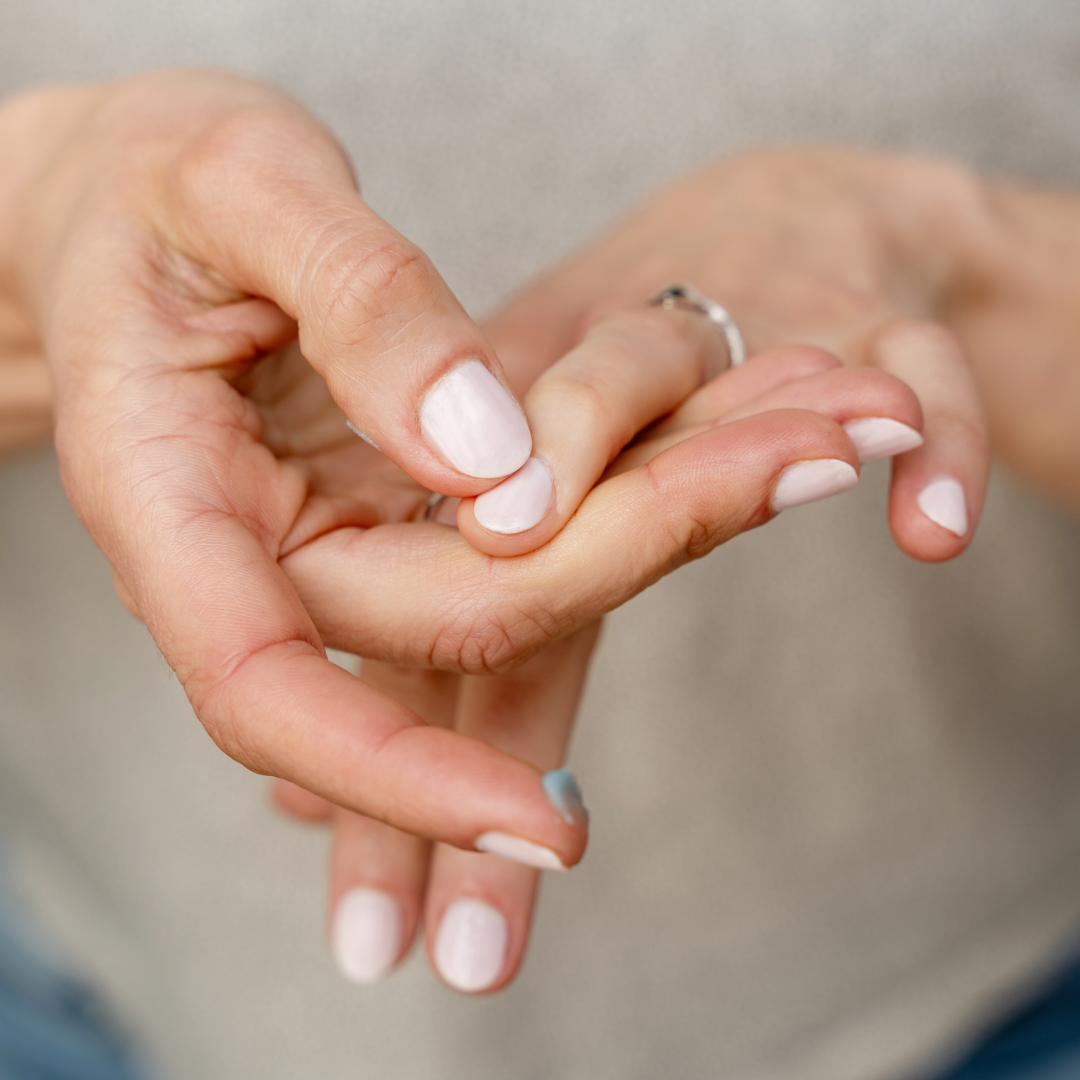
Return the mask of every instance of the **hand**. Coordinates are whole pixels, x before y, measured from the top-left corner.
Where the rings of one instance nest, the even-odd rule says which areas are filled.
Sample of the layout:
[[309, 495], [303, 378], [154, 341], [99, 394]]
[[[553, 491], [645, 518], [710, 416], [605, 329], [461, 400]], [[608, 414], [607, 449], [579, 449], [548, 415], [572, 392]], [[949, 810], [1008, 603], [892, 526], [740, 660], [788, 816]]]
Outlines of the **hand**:
[[[500, 354], [524, 385], [573, 345], [596, 316], [680, 280], [725, 304], [743, 330], [751, 355], [790, 341], [827, 348], [848, 363], [874, 366], [897, 376], [913, 387], [923, 407], [924, 445], [895, 459], [889, 519], [898, 546], [915, 557], [932, 561], [955, 557], [970, 541], [982, 507], [988, 471], [988, 443], [978, 390], [961, 341], [945, 324], [965, 287], [977, 284], [968, 267], [985, 234], [985, 187], [959, 166], [848, 150], [765, 151], [723, 161], [659, 193], [599, 242], [525, 291], [486, 327]], [[863, 431], [865, 453], [889, 431], [871, 427]]]
[[[627, 449], [609, 466], [603, 452], [620, 422], [615, 392], [612, 408], [596, 412], [600, 427], [576, 432], [580, 468], [596, 462], [592, 476], [567, 467], [560, 472], [569, 483], [609, 478], [593, 489], [565, 530], [541, 550], [513, 559], [493, 559], [464, 544], [455, 531], [424, 526], [373, 528], [364, 533], [320, 540], [283, 562], [314, 612], [338, 613], [338, 645], [359, 641], [361, 651], [407, 641], [423, 655], [447, 632], [446, 603], [496, 625], [514, 644], [513, 656], [548, 640], [553, 628], [581, 626], [509, 673], [461, 676], [365, 660], [362, 677], [436, 724], [480, 738], [547, 771], [562, 764], [598, 624], [583, 622], [611, 604], [590, 594], [619, 595], [663, 551], [671, 565], [712, 548], [716, 510], [701, 502], [688, 519], [665, 510], [674, 477], [688, 480], [701, 499], [730, 497], [730, 483], [749, 463], [749, 455], [725, 439], [753, 420], [757, 438], [774, 439], [806, 408], [847, 429], [881, 415], [916, 432], [922, 424], [917, 401], [904, 385], [881, 372], [844, 370], [836, 359], [815, 348], [787, 348], [764, 355], [707, 383], [636, 439], [623, 427]], [[334, 826], [330, 892], [332, 950], [342, 972], [353, 981], [370, 982], [386, 975], [405, 957], [422, 918], [430, 964], [450, 987], [472, 993], [498, 990], [514, 978], [523, 957], [538, 883], [537, 871], [496, 857], [425, 843], [390, 826], [335, 807], [288, 782], [275, 785], [275, 797], [292, 814]], [[604, 376], [654, 362], [674, 381], [701, 366], [719, 340], [701, 318], [653, 310], [609, 315], [542, 378], [560, 382], [575, 374], [596, 386]], [[757, 520], [764, 521], [777, 506], [806, 501], [855, 482], [853, 447], [846, 459], [816, 459], [789, 467]], [[426, 545], [440, 556], [403, 563], [399, 572], [379, 552], [406, 545]], [[705, 441], [714, 443], [708, 458], [675, 459]], [[411, 580], [420, 566], [431, 568], [430, 581]], [[626, 500], [641, 505], [642, 512], [623, 517]], [[642, 397], [640, 426], [654, 419]], [[580, 555], [595, 549], [605, 558], [582, 562]], [[452, 580], [439, 571], [453, 558]], [[574, 411], [575, 394], [560, 397]], [[419, 658], [399, 651], [394, 660]], [[328, 557], [336, 573], [325, 575]]]
[[[547, 540], [566, 520], [594, 479], [581, 467], [573, 436], [583, 427], [577, 416], [564, 416], [561, 428], [543, 425], [544, 414], [563, 414], [561, 388], [571, 363], [558, 372], [547, 367], [599, 313], [677, 280], [692, 280], [736, 309], [753, 345], [770, 345], [791, 337], [828, 344], [853, 361], [862, 360], [901, 372], [920, 387], [934, 418], [932, 443], [921, 454], [906, 433], [866, 418], [849, 428], [868, 456], [891, 448], [873, 441], [874, 428], [905, 440], [908, 453], [896, 463], [891, 517], [900, 545], [921, 558], [943, 558], [959, 552], [971, 537], [985, 485], [986, 449], [979, 402], [956, 341], [944, 328], [912, 316], [940, 306], [947, 286], [927, 269], [947, 261], [948, 240], [970, 239], [971, 212], [963, 217], [968, 227], [935, 234], [931, 227], [949, 203], [973, 197], [978, 184], [955, 169], [889, 159], [896, 176], [887, 179], [883, 161], [863, 155], [807, 155], [769, 155], [724, 166], [657, 199], [607, 241], [524, 293], [490, 327], [521, 393], [540, 375], [524, 398], [536, 435], [533, 454], [543, 457], [567, 506], [550, 505], [527, 527], [512, 533], [487, 528], [466, 500], [457, 521], [475, 546], [502, 554], [522, 553]], [[627, 451], [612, 473], [648, 459], [662, 447], [708, 426], [721, 413], [732, 417], [740, 381], [758, 378], [763, 368], [755, 363], [711, 384], [650, 431], [654, 438]], [[491, 973], [492, 986], [502, 985], [515, 972], [531, 912], [532, 892], [484, 886], [479, 862], [465, 883], [447, 885], [436, 860], [426, 925], [439, 928], [446, 896], [487, 894], [511, 932], [502, 970]], [[348, 815], [339, 823], [332, 894], [342, 896], [341, 879], [379, 880], [381, 857], [361, 848], [347, 858], [356, 825]], [[777, 385], [787, 404], [798, 403], [797, 393], [831, 379], [834, 408], [843, 396], [829, 361], [810, 350], [788, 362], [805, 365], [799, 387]], [[929, 505], [940, 521], [928, 520], [918, 502], [937, 470], [962, 476], [961, 509]], [[897, 198], [915, 178], [923, 185], [914, 206]], [[922, 267], [924, 298], [912, 297], [910, 279]], [[420, 908], [415, 884], [400, 905], [411, 912]], [[734, 229], [727, 200], [745, 213]], [[732, 297], [750, 297], [742, 308], [722, 289], [733, 283]], [[601, 438], [592, 444], [601, 456], [612, 441]], [[329, 814], [326, 804], [314, 803], [314, 814]], [[414, 925], [406, 920], [405, 941], [412, 938]], [[731, 194], [751, 203], [752, 215]], [[897, 231], [906, 235], [907, 245], [896, 244]], [[763, 378], [758, 392], [771, 389]]]
[[[477, 739], [422, 724], [414, 712], [329, 663], [322, 642], [401, 663], [427, 663], [467, 672], [505, 668], [593, 620], [671, 568], [770, 516], [777, 477], [791, 465], [825, 458], [855, 465], [855, 451], [838, 423], [806, 411], [755, 417], [711, 431], [596, 489], [561, 536], [525, 559], [492, 559], [441, 526], [409, 523], [428, 490], [473, 497], [526, 461], [532, 439], [485, 336], [465, 315], [425, 257], [360, 201], [344, 156], [327, 133], [295, 104], [256, 83], [204, 73], [166, 73], [93, 89], [38, 92], [8, 105], [0, 115], [0, 138], [13, 163], [0, 216], [0, 277], [9, 303], [49, 360], [55, 394], [57, 450], [69, 495], [217, 744], [249, 768], [287, 778], [339, 805], [458, 847], [508, 845], [532, 860], [573, 866], [585, 848], [585, 822], [564, 819], [545, 791], [541, 769]], [[701, 350], [685, 325], [668, 321], [653, 328], [695, 357]], [[346, 416], [383, 449], [380, 457], [342, 431]], [[621, 400], [622, 422], [642, 415], [633, 396]]]
[[[472, 846], [461, 835], [508, 821], [519, 834], [543, 834], [569, 864], [581, 855], [585, 826], [562, 822], [543, 792], [537, 771], [472, 740], [430, 735], [411, 712], [328, 664], [317, 630], [276, 561], [310, 530], [372, 521], [372, 516], [406, 517], [428, 494], [414, 483], [402, 492], [394, 460], [423, 486], [461, 496], [476, 494], [526, 461], [532, 437], [487, 343], [423, 255], [363, 205], [341, 149], [303, 110], [264, 86], [208, 73], [166, 73], [104, 87], [34, 92], [0, 109], [0, 139], [9, 162], [0, 199], [0, 278], [8, 365], [47, 354], [56, 391], [57, 446], [66, 487], [77, 511], [113, 564], [119, 588], [148, 626], [217, 743], [251, 768], [293, 776], [365, 809]], [[346, 416], [383, 447], [371, 476], [380, 498], [370, 503], [360, 482], [343, 510], [320, 496], [316, 474], [334, 448], [364, 449], [345, 427]], [[443, 784], [424, 784], [431, 801], [388, 798], [423, 775], [426, 755], [446, 768]], [[419, 746], [413, 777], [401, 776], [397, 747]], [[460, 778], [487, 769], [491, 782], [462, 794]], [[463, 820], [445, 821], [435, 804], [460, 802]], [[299, 334], [306, 358], [282, 350]], [[383, 466], [396, 474], [389, 485], [378, 483]]]

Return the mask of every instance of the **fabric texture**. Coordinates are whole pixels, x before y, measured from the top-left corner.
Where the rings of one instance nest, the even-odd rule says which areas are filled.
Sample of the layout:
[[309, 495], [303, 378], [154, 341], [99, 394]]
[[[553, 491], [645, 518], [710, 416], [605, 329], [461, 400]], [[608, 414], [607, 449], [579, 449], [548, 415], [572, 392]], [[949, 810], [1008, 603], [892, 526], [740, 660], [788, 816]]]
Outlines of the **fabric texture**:
[[[1041, 980], [1080, 924], [1080, 526], [997, 478], [973, 549], [954, 565], [918, 566], [894, 550], [884, 520], [885, 465], [870, 466], [856, 492], [795, 510], [648, 590], [608, 621], [571, 756], [594, 818], [590, 852], [576, 873], [546, 881], [526, 970], [508, 993], [474, 1002], [440, 988], [417, 955], [383, 987], [352, 988], [336, 976], [324, 946], [326, 837], [274, 816], [263, 785], [214, 749], [150, 640], [113, 597], [107, 567], [68, 509], [48, 453], [0, 470], [0, 825], [17, 854], [21, 889], [79, 969], [143, 1035], [173, 1080], [457, 1080], [652, 1080], [888, 1080], [929, 1074]], [[1080, 184], [1080, 7], [1070, 0], [909, 0], [726, 0], [722, 3], [551, 0], [540, 5], [434, 0], [308, 4], [295, 0], [35, 0], [0, 12], [0, 90], [48, 79], [93, 79], [176, 62], [230, 67], [277, 83], [317, 111], [347, 143], [371, 204], [429, 253], [468, 308], [480, 316], [551, 261], [580, 246], [652, 189], [724, 151], [769, 141], [841, 140], [948, 154], [985, 168], [1063, 184]]]

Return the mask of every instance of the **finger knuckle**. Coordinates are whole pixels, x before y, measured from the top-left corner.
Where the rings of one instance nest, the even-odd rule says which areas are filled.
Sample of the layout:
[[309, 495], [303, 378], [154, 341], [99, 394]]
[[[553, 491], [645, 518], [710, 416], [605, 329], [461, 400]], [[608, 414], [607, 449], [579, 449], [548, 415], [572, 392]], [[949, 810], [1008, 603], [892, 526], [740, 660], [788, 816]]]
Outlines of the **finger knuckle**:
[[538, 397], [542, 398], [546, 407], [563, 416], [573, 416], [575, 425], [582, 431], [594, 432], [602, 428], [609, 419], [612, 409], [611, 386], [600, 372], [582, 368], [574, 371], [553, 372], [538, 389]]
[[336, 246], [315, 271], [315, 297], [322, 312], [321, 321], [325, 333], [338, 344], [352, 344], [360, 337], [375, 334], [389, 344], [413, 319], [418, 299], [430, 294], [435, 276], [434, 269], [421, 250], [403, 238], [395, 237], [373, 244], [362, 239], [355, 239]]
[[473, 596], [462, 596], [439, 620], [440, 628], [431, 645], [427, 659], [432, 667], [475, 675], [497, 674], [518, 666], [537, 650], [565, 632], [555, 615], [541, 606], [522, 603], [493, 605]]
[[214, 118], [191, 139], [175, 163], [173, 177], [174, 190], [184, 204], [199, 207], [231, 190], [244, 180], [253, 168], [264, 170], [267, 161], [287, 153], [296, 140], [296, 120], [283, 108], [261, 105], [242, 109]]
[[[714, 493], [719, 485], [696, 485], [689, 490], [681, 486], [678, 492], [672, 492], [651, 461], [645, 467], [655, 508], [655, 520], [661, 523], [664, 531], [663, 552], [663, 569], [656, 574], [665, 573], [689, 561], [695, 560], [709, 553], [732, 533], [734, 514], [731, 509], [718, 504]], [[719, 463], [714, 462], [711, 471], [716, 478], [720, 476]]]
[[472, 675], [490, 674], [504, 669], [513, 663], [517, 655], [517, 645], [510, 627], [499, 618], [492, 615], [464, 611], [439, 628], [429, 652], [428, 662], [438, 669], [455, 671]]

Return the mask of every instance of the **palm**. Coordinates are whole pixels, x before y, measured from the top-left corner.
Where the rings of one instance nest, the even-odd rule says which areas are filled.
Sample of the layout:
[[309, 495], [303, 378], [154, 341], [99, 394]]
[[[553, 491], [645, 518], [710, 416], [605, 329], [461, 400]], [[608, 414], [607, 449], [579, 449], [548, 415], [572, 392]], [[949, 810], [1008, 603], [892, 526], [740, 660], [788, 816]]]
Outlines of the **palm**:
[[279, 473], [300, 474], [304, 482], [304, 495], [288, 532], [280, 537], [279, 557], [285, 557], [315, 537], [340, 528], [368, 528], [420, 519], [430, 494], [394, 463], [360, 439], [346, 425], [346, 417], [334, 401], [323, 379], [311, 368], [295, 343], [259, 363], [236, 386], [258, 412], [263, 442], [278, 461]]

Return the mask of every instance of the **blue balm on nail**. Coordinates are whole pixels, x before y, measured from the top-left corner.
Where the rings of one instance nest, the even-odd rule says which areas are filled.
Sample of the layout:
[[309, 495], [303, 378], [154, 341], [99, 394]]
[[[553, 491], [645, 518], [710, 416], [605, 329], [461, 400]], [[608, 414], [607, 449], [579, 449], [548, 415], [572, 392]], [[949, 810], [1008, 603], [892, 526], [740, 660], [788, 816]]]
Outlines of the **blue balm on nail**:
[[589, 821], [589, 814], [584, 804], [581, 790], [576, 779], [570, 769], [566, 767], [546, 773], [541, 780], [546, 794], [565, 822], [570, 825]]

